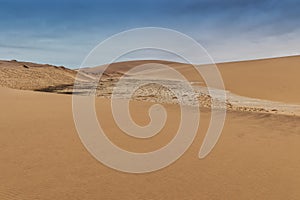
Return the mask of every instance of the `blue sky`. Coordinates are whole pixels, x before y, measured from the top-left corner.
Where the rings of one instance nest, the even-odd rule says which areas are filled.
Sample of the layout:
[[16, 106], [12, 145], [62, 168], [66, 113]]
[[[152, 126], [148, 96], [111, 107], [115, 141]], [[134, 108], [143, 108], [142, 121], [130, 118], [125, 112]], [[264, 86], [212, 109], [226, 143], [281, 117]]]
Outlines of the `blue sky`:
[[105, 0], [101, 1], [85, 0], [0, 0], [0, 59], [13, 59], [61, 65], [69, 67], [78, 67], [90, 51], [100, 42], [112, 35], [129, 29], [148, 26], [155, 27], [163, 27], [173, 29], [189, 35], [203, 45], [214, 59], [219, 62], [224, 61], [252, 59], [300, 54], [300, 0], [281, 1], [277, 0], [254, 0], [250, 1], [244, 0], [182, 0], [178, 1], [164, 0]]

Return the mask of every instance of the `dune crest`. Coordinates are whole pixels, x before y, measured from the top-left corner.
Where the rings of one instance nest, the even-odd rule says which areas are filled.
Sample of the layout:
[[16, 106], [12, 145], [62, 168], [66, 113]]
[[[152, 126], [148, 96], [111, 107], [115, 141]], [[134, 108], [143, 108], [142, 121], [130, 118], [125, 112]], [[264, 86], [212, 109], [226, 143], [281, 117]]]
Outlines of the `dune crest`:
[[[25, 62], [9, 61], [0, 61], [0, 86], [11, 88], [49, 92], [68, 94], [72, 94], [73, 90], [73, 85], [76, 78], [81, 81], [82, 91], [79, 92], [83, 94], [88, 92], [91, 85], [97, 78], [100, 73], [103, 74], [97, 88], [96, 96], [110, 98], [114, 88], [121, 77], [125, 76], [126, 80], [126, 84], [119, 90], [123, 94], [116, 94], [122, 99], [122, 95], [134, 89], [135, 84], [142, 81], [151, 83], [149, 76], [156, 80], [158, 80], [174, 89], [184, 93], [179, 81], [166, 79], [168, 71], [154, 69], [156, 65], [166, 65], [176, 70], [186, 77], [194, 89], [201, 107], [210, 108], [212, 97], [208, 92], [203, 78], [197, 72], [192, 65], [168, 61], [152, 60], [133, 61], [119, 62], [108, 65], [81, 69], [79, 74], [78, 70], [71, 70], [63, 67], [59, 67], [48, 65], [43, 65]], [[300, 56], [287, 57], [236, 62], [224, 63], [216, 64], [222, 75], [227, 92], [227, 109], [231, 110], [242, 111], [261, 112], [294, 115], [299, 115], [300, 95], [298, 89], [300, 82], [298, 75], [300, 71], [299, 65], [300, 61]], [[161, 90], [161, 88], [151, 84], [136, 91], [135, 95], [131, 97], [134, 100], [167, 103], [176, 103], [180, 100], [167, 90]], [[137, 65], [150, 65], [147, 69], [137, 74], [127, 73]], [[182, 94], [182, 100], [187, 96]]]

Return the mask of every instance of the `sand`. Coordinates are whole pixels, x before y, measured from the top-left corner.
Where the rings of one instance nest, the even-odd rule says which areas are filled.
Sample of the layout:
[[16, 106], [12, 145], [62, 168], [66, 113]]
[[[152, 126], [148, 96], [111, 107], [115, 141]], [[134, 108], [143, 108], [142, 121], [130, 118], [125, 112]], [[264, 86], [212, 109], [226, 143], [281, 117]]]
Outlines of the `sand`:
[[[234, 112], [228, 113], [224, 130], [218, 143], [209, 156], [202, 160], [198, 159], [198, 153], [209, 119], [209, 112], [201, 112], [201, 126], [194, 142], [187, 152], [176, 162], [167, 168], [148, 174], [127, 174], [113, 170], [101, 164], [92, 157], [81, 144], [73, 123], [71, 105], [71, 96], [6, 89], [0, 88], [1, 105], [0, 128], [0, 161], [0, 199], [119, 199], [285, 199], [299, 199], [300, 171], [300, 158], [298, 154], [300, 150], [300, 137], [299, 118], [278, 115]], [[158, 148], [168, 142], [172, 135], [166, 133], [174, 128], [173, 124], [178, 120], [178, 108], [174, 105], [167, 105], [171, 118], [165, 131], [154, 138], [146, 141], [134, 140], [122, 134], [110, 118], [108, 105], [109, 99], [97, 99], [96, 106], [99, 116], [107, 130], [111, 133], [110, 138], [118, 145], [129, 150], [143, 152]], [[146, 123], [148, 119], [145, 110], [150, 103], [144, 102], [133, 102], [132, 109], [133, 117], [141, 124]]]
[[[48, 88], [55, 87], [69, 86], [74, 84], [74, 80], [77, 74], [78, 73], [74, 70], [69, 69], [62, 66], [56, 66], [45, 64], [39, 64], [27, 62], [24, 62], [12, 60], [13, 61], [0, 61], [0, 86], [5, 87], [17, 89], [28, 90], [47, 91]], [[83, 78], [87, 79], [89, 78], [83, 75], [78, 77], [79, 79]]]
[[269, 59], [265, 59], [253, 61], [235, 62], [230, 63], [218, 64], [220, 70], [223, 78], [225, 82], [226, 89], [227, 89], [234, 93], [244, 96], [257, 98], [283, 102], [287, 103], [291, 103], [300, 104], [299, 88], [300, 84], [299, 73], [300, 75], [300, 56], [292, 56], [290, 57], [277, 58]]
[[[0, 88], [0, 199], [9, 200], [19, 199], [26, 200], [41, 199], [45, 200], [49, 199], [131, 199], [234, 199], [300, 199], [300, 156], [300, 117], [289, 115], [236, 111], [228, 112], [223, 132], [217, 144], [211, 153], [206, 158], [199, 160], [198, 155], [210, 118], [210, 111], [202, 108], [200, 126], [197, 136], [189, 149], [181, 158], [171, 165], [161, 170], [145, 174], [129, 174], [110, 169], [93, 158], [84, 147], [79, 138], [74, 125], [72, 113], [72, 96], [64, 94], [57, 94]], [[218, 65], [224, 77], [226, 89], [239, 95], [287, 103], [299, 104], [300, 97], [297, 89], [300, 85], [297, 76], [300, 70], [296, 63], [300, 62], [300, 57], [292, 57], [268, 60], [222, 64]], [[166, 126], [161, 133], [150, 139], [141, 140], [132, 138], [121, 132], [112, 119], [109, 98], [96, 98], [96, 107], [98, 118], [112, 141], [119, 146], [127, 150], [137, 152], [147, 152], [160, 148], [173, 138], [179, 119], [179, 109], [177, 104], [164, 104], [169, 116]], [[152, 102], [134, 101], [131, 104], [131, 114], [135, 121], [141, 125], [145, 125], [149, 121], [147, 110]]]
[[[217, 63], [216, 65], [220, 71], [225, 85], [226, 90], [239, 95], [248, 97], [268, 100], [294, 104], [300, 104], [299, 89], [300, 81], [299, 77], [300, 71], [299, 62], [300, 64], [300, 56], [291, 56], [287, 57], [275, 58], [256, 60], [235, 62], [223, 63]], [[138, 65], [150, 63], [165, 64], [177, 70], [187, 77], [187, 79], [191, 81], [203, 82], [202, 77], [189, 65], [180, 63], [163, 61], [130, 61], [126, 62], [114, 63], [109, 66], [107, 70], [108, 74], [119, 72], [121, 74], [125, 73], [129, 70]], [[83, 70], [87, 72], [96, 74], [103, 71], [103, 66]], [[155, 75], [164, 76], [164, 72], [160, 71], [159, 73], [151, 72]]]

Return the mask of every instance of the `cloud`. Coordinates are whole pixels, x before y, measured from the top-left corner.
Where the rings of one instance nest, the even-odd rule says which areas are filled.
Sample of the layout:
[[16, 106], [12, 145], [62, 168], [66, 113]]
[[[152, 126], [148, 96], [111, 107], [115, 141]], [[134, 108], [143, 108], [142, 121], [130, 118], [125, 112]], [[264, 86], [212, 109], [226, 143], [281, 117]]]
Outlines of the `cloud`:
[[27, 50], [25, 49], [34, 50], [44, 50], [46, 49], [32, 46], [13, 45], [11, 44], [0, 44], [0, 48], [4, 48], [15, 49], [23, 49]]
[[[97, 44], [113, 34], [132, 28], [147, 26], [154, 26], [165, 27], [177, 30], [193, 37], [215, 52], [215, 56], [223, 59], [240, 58], [249, 58], [248, 53], [254, 58], [261, 55], [265, 56], [280, 52], [275, 46], [285, 48], [284, 52], [288, 54], [289, 50], [288, 46], [283, 44], [287, 41], [291, 44], [298, 42], [294, 36], [300, 33], [300, 0], [250, 0], [246, 1], [236, 0], [184, 0], [180, 1], [164, 0], [141, 1], [137, 0], [108, 0], [98, 1], [88, 0], [84, 1], [80, 0], [29, 0], [25, 1], [17, 0], [0, 0], [1, 4], [0, 11], [0, 26], [4, 28], [0, 32], [0, 45], [1, 53], [8, 52], [14, 52], [25, 60], [38, 60], [43, 59], [50, 62], [61, 62], [67, 65], [73, 65], [80, 62], [83, 57]], [[263, 52], [257, 52], [255, 48], [262, 48]], [[293, 44], [293, 53], [297, 50]], [[236, 44], [235, 48], [231, 48], [232, 44]], [[245, 49], [250, 49], [246, 53]]]

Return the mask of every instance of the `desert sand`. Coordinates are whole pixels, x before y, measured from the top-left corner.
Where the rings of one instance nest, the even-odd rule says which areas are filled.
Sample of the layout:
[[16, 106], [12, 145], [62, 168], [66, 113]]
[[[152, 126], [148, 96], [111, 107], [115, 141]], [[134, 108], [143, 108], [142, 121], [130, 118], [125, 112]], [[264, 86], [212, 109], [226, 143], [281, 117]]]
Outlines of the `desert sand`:
[[[216, 65], [220, 71], [225, 85], [226, 90], [242, 96], [281, 102], [300, 104], [299, 91], [300, 82], [299, 77], [300, 70], [299, 66], [300, 60], [300, 56], [290, 56], [288, 57], [272, 58], [247, 61], [221, 63], [217, 63]], [[132, 68], [139, 65], [151, 63], [165, 64], [177, 70], [188, 78], [191, 82], [196, 81], [203, 81], [202, 77], [198, 75], [194, 68], [187, 64], [164, 61], [131, 61], [127, 62], [113, 63], [107, 69], [107, 74], [113, 74], [116, 76], [119, 74], [123, 74]], [[93, 74], [96, 74], [103, 71], [103, 65], [98, 67], [88, 68], [83, 71]], [[159, 71], [160, 76], [163, 76], [163, 72]]]
[[[300, 159], [299, 155], [300, 147], [300, 117], [296, 115], [287, 115], [274, 112], [269, 113], [243, 110], [228, 110], [224, 129], [218, 143], [210, 154], [204, 159], [198, 159], [199, 149], [203, 141], [210, 117], [210, 109], [201, 109], [201, 120], [197, 136], [190, 148], [182, 157], [170, 166], [155, 172], [144, 174], [130, 174], [121, 172], [108, 168], [93, 158], [84, 147], [79, 138], [74, 125], [72, 113], [72, 95], [19, 90], [8, 88], [7, 82], [3, 81], [4, 69], [1, 73], [2, 86], [0, 90], [0, 151], [0, 199], [29, 199], [135, 199], [300, 199], [300, 169]], [[300, 73], [300, 56], [274, 59], [217, 64], [224, 78], [226, 89], [234, 94], [288, 104], [299, 105], [300, 101], [299, 91], [300, 81], [297, 77]], [[160, 148], [170, 141], [177, 129], [176, 125], [180, 118], [178, 104], [163, 104], [169, 113], [166, 125], [162, 132], [152, 138], [143, 140], [131, 138], [123, 133], [115, 124], [111, 114], [109, 98], [96, 98], [96, 108], [99, 121], [107, 132], [110, 139], [119, 146], [127, 150], [137, 152], [147, 152]], [[131, 101], [131, 113], [134, 120], [142, 126], [149, 122], [147, 111], [152, 102], [142, 101]], [[177, 63], [175, 67], [192, 76], [192, 70], [188, 69]], [[114, 74], [123, 73], [114, 70]], [[23, 71], [29, 69], [21, 66]], [[28, 87], [24, 89], [33, 90]]]

